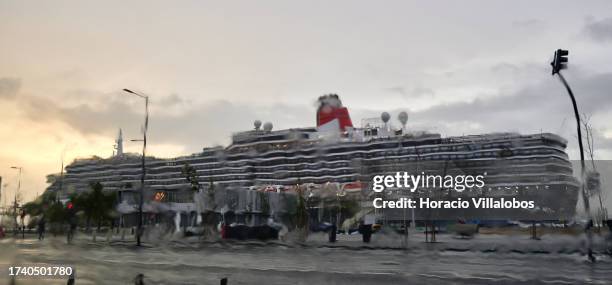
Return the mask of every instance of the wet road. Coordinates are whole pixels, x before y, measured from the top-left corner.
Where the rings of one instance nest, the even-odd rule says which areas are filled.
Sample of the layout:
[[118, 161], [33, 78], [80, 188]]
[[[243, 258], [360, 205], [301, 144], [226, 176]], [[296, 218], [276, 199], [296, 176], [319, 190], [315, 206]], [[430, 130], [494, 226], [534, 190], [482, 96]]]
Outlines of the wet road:
[[[219, 278], [227, 277], [230, 284], [422, 284], [509, 284], [580, 284], [584, 283], [605, 284], [612, 282], [612, 260], [606, 255], [599, 256], [599, 262], [591, 264], [579, 253], [529, 253], [443, 250], [412, 246], [410, 250], [394, 249], [369, 249], [287, 246], [256, 243], [224, 243], [190, 244], [175, 242], [165, 246], [156, 245], [137, 248], [130, 243], [115, 242], [110, 245], [102, 242], [94, 243], [87, 240], [78, 240], [74, 245], [67, 245], [62, 237], [48, 239], [43, 242], [33, 239], [0, 242], [0, 264], [19, 263], [72, 264], [77, 266], [77, 284], [131, 284], [137, 273], [144, 273], [146, 284], [219, 284]], [[28, 281], [18, 280], [17, 284], [66, 284], [66, 280]], [[9, 282], [5, 277], [0, 282]]]

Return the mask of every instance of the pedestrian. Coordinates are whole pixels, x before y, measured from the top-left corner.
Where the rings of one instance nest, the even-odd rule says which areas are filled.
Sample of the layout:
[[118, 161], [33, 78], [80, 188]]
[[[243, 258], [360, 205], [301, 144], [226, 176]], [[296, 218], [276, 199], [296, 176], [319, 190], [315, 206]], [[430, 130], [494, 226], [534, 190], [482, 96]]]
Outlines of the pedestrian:
[[44, 236], [46, 223], [46, 219], [44, 215], [42, 215], [38, 222], [38, 239], [40, 240], [44, 240]]
[[71, 243], [74, 237], [75, 232], [77, 227], [77, 224], [76, 217], [73, 216], [69, 218], [69, 228], [67, 236], [67, 242], [70, 243]]
[[146, 284], [144, 282], [144, 274], [140, 273], [138, 274], [137, 275], [134, 280], [134, 284], [137, 285], [142, 285]]
[[75, 280], [74, 271], [69, 277], [68, 282], [67, 280], [67, 285], [75, 285]]

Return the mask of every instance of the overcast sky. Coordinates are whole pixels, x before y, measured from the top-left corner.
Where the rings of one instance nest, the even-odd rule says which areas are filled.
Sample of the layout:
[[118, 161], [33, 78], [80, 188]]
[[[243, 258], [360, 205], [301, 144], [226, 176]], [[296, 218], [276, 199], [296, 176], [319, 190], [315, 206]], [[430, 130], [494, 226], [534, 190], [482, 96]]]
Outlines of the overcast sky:
[[[63, 149], [66, 161], [91, 155], [110, 156], [118, 128], [123, 128], [126, 139], [140, 137], [144, 103], [139, 98], [120, 93], [122, 87], [140, 91], [151, 96], [150, 151], [157, 156], [166, 157], [196, 152], [205, 146], [228, 144], [230, 133], [251, 128], [253, 119], [272, 122], [276, 129], [315, 125], [315, 98], [328, 92], [338, 93], [358, 126], [363, 118], [376, 116], [387, 110], [395, 117], [401, 109], [409, 112], [409, 128], [455, 135], [503, 131], [531, 132], [550, 131], [568, 138], [570, 155], [576, 159], [575, 124], [569, 99], [558, 79], [551, 76], [549, 63], [556, 48], [570, 49], [570, 68], [565, 74], [575, 91], [582, 113], [588, 114], [595, 130], [597, 159], [612, 159], [612, 1], [230, 1], [101, 1], [97, 3], [78, 1], [0, 1], [0, 174], [4, 179], [4, 197], [13, 197], [18, 175], [9, 166], [24, 166], [23, 191], [26, 201], [45, 190], [45, 174], [59, 172]], [[127, 151], [139, 151], [140, 144], [127, 142]]]

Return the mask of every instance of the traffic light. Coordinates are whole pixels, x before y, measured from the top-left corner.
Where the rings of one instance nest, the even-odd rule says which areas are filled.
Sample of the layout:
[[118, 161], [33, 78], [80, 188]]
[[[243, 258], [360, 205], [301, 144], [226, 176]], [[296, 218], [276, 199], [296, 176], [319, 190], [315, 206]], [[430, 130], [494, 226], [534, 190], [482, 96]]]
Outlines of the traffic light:
[[555, 52], [553, 61], [551, 62], [552, 70], [552, 75], [557, 74], [560, 70], [568, 68], [567, 67], [568, 57], [569, 51], [567, 50], [559, 49], [555, 51]]
[[74, 207], [73, 203], [70, 201], [66, 203], [66, 207], [68, 210], [72, 210]]

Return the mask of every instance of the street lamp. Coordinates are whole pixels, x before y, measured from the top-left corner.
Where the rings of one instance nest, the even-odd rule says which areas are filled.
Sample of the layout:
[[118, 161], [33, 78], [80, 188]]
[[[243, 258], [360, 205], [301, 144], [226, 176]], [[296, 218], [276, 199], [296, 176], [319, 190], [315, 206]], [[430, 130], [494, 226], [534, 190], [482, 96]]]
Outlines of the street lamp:
[[17, 190], [14, 197], [14, 213], [15, 231], [14, 233], [16, 236], [18, 228], [17, 217], [17, 208], [18, 206], [17, 197], [20, 192], [21, 182], [22, 171], [22, 167], [18, 166], [11, 166], [11, 169], [14, 169], [19, 171], [18, 181], [18, 185]]
[[148, 96], [140, 94], [131, 90], [127, 89], [123, 89], [123, 91], [137, 96], [141, 98], [145, 99], [145, 117], [143, 133], [143, 143], [141, 165], [142, 169], [141, 180], [141, 186], [139, 196], [140, 196], [139, 203], [138, 226], [136, 236], [137, 242], [137, 246], [141, 246], [141, 240], [143, 217], [144, 184], [145, 180], [146, 170], [145, 165], [146, 149], [147, 139], [148, 121], [149, 113], [148, 108], [149, 100]]

